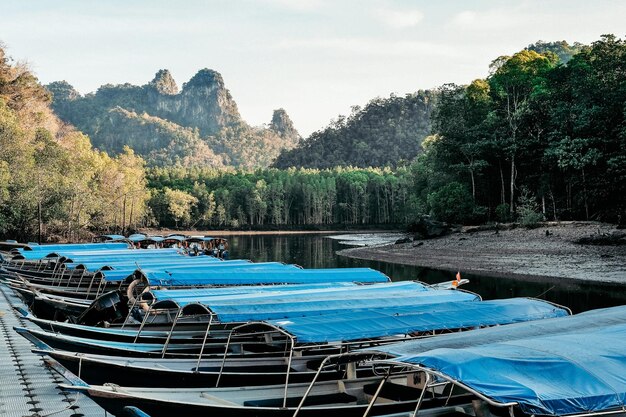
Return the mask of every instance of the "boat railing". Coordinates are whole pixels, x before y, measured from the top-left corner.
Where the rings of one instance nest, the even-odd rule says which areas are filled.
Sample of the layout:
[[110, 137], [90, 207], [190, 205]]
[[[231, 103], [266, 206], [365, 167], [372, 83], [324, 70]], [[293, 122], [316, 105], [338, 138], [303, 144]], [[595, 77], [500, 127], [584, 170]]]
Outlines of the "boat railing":
[[[322, 370], [332, 362], [335, 361], [339, 364], [343, 362], [348, 363], [354, 363], [373, 360], [378, 357], [387, 357], [388, 355], [376, 352], [348, 352], [328, 356], [322, 360], [316, 373], [304, 393], [298, 405], [294, 411], [292, 417], [297, 417], [305, 403], [313, 388], [317, 382], [321, 374]], [[364, 417], [367, 417], [372, 407], [376, 401], [385, 383], [389, 378], [391, 374], [391, 368], [384, 375], [364, 413]], [[420, 395], [420, 403], [426, 390], [426, 385]]]
[[[423, 372], [429, 380], [443, 380], [468, 392], [474, 395], [481, 400], [490, 405], [501, 408], [508, 408], [509, 410], [510, 417], [515, 417], [514, 411], [514, 407], [518, 405], [518, 402], [508, 402], [504, 403], [498, 402], [488, 397], [476, 390], [465, 384], [461, 381], [451, 378], [445, 374], [436, 370], [422, 366], [418, 364], [408, 364], [402, 363], [403, 366], [408, 366], [414, 370]], [[397, 361], [388, 358], [386, 359], [381, 359], [374, 362], [376, 364], [400, 365]], [[418, 404], [418, 407], [412, 417], [416, 417], [420, 404]], [[596, 414], [587, 414], [591, 416]], [[583, 415], [579, 415], [578, 417], [583, 417]], [[571, 417], [575, 416], [567, 416]]]
[[568, 307], [557, 303], [552, 301], [542, 299], [535, 297], [524, 297], [524, 298], [532, 300], [536, 300], [547, 303], [561, 309], [567, 310], [569, 316], [573, 314], [572, 310]]
[[[182, 309], [176, 303], [172, 302], [173, 305], [165, 305], [158, 309], [156, 309], [151, 306], [144, 312], [144, 316], [141, 323], [133, 342], [136, 343], [143, 329], [147, 323], [150, 316], [153, 316], [153, 321], [159, 314], [163, 314], [164, 310], [168, 316], [172, 310], [176, 310], [174, 319], [170, 320], [175, 323], [177, 321]], [[132, 308], [129, 312], [129, 316], [131, 314]], [[164, 347], [166, 350], [167, 344]], [[126, 319], [124, 323], [126, 325]], [[121, 327], [124, 328], [124, 325]]]
[[200, 365], [208, 337], [213, 320], [214, 316], [214, 314], [210, 314], [208, 324], [204, 335], [203, 340], [200, 351], [198, 355], [198, 360], [196, 364], [196, 368], [195, 372], [200, 372]]
[[[154, 308], [151, 305], [144, 313], [144, 317], [136, 334], [133, 343], [137, 342], [150, 316], [156, 317], [162, 311], [167, 311], [168, 315], [172, 310], [176, 311], [169, 331], [161, 352], [161, 357], [164, 358], [171, 340], [172, 335], [180, 317], [184, 316], [191, 306], [194, 316], [199, 313], [208, 315], [209, 317], [206, 330], [204, 334], [200, 350], [198, 356], [198, 360], [196, 368], [198, 370], [208, 338], [209, 333], [215, 317], [214, 313], [204, 305], [195, 303], [182, 307], [172, 300], [166, 303], [160, 302], [161, 308]], [[122, 327], [123, 329], [135, 305], [139, 302], [146, 302], [137, 297], [131, 307]]]
[[236, 326], [231, 329], [225, 346], [225, 350], [216, 383], [216, 387], [219, 387], [219, 385], [229, 351], [231, 341], [234, 334], [247, 327], [254, 326], [261, 324], [265, 327], [286, 336], [289, 341], [289, 351], [286, 374], [283, 402], [283, 408], [286, 408], [288, 396], [288, 388], [291, 371], [291, 367], [293, 359], [296, 342], [296, 338], [292, 335], [281, 328], [272, 324], [264, 322], [251, 322]]

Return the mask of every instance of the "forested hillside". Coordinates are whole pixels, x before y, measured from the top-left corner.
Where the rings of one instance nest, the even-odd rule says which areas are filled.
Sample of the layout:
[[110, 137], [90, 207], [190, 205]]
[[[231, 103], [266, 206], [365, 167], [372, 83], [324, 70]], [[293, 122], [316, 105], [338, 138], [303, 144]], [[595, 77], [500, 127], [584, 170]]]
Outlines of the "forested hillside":
[[50, 95], [25, 65], [14, 63], [5, 53], [4, 48], [0, 47], [0, 236], [25, 240], [36, 239], [38, 235], [68, 239], [79, 239], [81, 232], [87, 229], [105, 229], [138, 224], [144, 217], [148, 195], [144, 174], [143, 161], [128, 149], [121, 149], [117, 157], [113, 158], [92, 148], [88, 137], [71, 127], [63, 124], [53, 113], [50, 107]]
[[[284, 110], [276, 110], [268, 127], [254, 128], [235, 120], [239, 116], [228, 94], [206, 88], [202, 95], [220, 94], [220, 113], [193, 127], [178, 124], [195, 111], [205, 111], [206, 107], [187, 107], [176, 118], [166, 113], [193, 99], [180, 96], [191, 88], [186, 86], [179, 92], [169, 73], [160, 73], [150, 85], [102, 87], [95, 95], [81, 96], [65, 83], [53, 83], [56, 113], [66, 116], [75, 112], [76, 124], [95, 135], [100, 147], [119, 155], [114, 158], [92, 148], [88, 137], [56, 118], [50, 107], [50, 94], [23, 65], [14, 64], [0, 51], [0, 235], [33, 239], [41, 223], [43, 235], [76, 238], [81, 231], [119, 230], [140, 224], [203, 228], [240, 227], [271, 228], [328, 225], [407, 224], [426, 214], [458, 224], [516, 220], [530, 226], [543, 219], [590, 219], [626, 221], [626, 41], [607, 35], [588, 46], [540, 42], [512, 55], [495, 58], [486, 77], [464, 85], [447, 84], [433, 91], [375, 100], [313, 135], [292, 151], [283, 152], [274, 169], [264, 169], [287, 144], [295, 144], [297, 132]], [[142, 101], [135, 101], [140, 94], [156, 95], [162, 104], [148, 112]], [[152, 165], [144, 169], [143, 160], [125, 145], [131, 145]], [[201, 85], [216, 74], [204, 73], [197, 82]]]
[[116, 85], [103, 85], [94, 93], [83, 96], [65, 81], [54, 82], [46, 86], [54, 97], [53, 108], [61, 119], [72, 124], [90, 136], [95, 146], [108, 152], [117, 153], [127, 145], [146, 159], [148, 165], [159, 165], [210, 166], [218, 168], [225, 164], [246, 168], [268, 166], [282, 150], [293, 148], [301, 138], [284, 110], [277, 110], [282, 123], [258, 128], [250, 126], [242, 120], [234, 100], [225, 86], [222, 76], [217, 71], [202, 69], [180, 89], [168, 70], [160, 70], [152, 81], [142, 86], [128, 84]]
[[273, 165], [278, 168], [298, 167], [319, 168], [326, 168], [338, 166], [355, 166], [359, 167], [378, 166], [395, 166], [404, 161], [410, 161], [417, 156], [421, 149], [421, 142], [430, 132], [430, 118], [435, 102], [436, 95], [430, 91], [420, 91], [401, 97], [393, 95], [387, 99], [377, 98], [369, 102], [364, 108], [354, 107], [351, 115], [347, 117], [341, 116], [326, 128], [314, 133], [293, 150], [283, 152]]
[[626, 79], [626, 42], [608, 34], [589, 46], [585, 46], [564, 65], [555, 54], [524, 50], [511, 56], [503, 56], [493, 61], [490, 76], [484, 80], [476, 80], [467, 86], [447, 85], [440, 88], [438, 108], [433, 117], [433, 135], [425, 141], [426, 152], [417, 160], [415, 168], [422, 179], [417, 191], [429, 204], [434, 197], [448, 199], [446, 207], [429, 206], [440, 218], [463, 221], [473, 216], [503, 220], [515, 218], [582, 219], [623, 220], [626, 203], [626, 131], [625, 127]]
[[315, 133], [294, 150], [282, 153], [275, 165], [281, 168], [295, 166], [328, 168], [340, 165], [367, 166], [388, 165], [397, 168], [371, 169], [342, 168], [322, 169], [295, 169], [226, 173], [173, 170], [152, 170], [149, 175], [151, 187], [161, 190], [150, 203], [160, 222], [174, 223], [168, 201], [168, 190], [177, 189], [188, 193], [188, 221], [208, 226], [297, 225], [334, 223], [353, 224], [410, 222], [427, 213], [441, 220], [461, 223], [517, 220], [530, 226], [543, 219], [596, 219], [614, 221], [626, 221], [626, 132], [625, 128], [626, 78], [626, 42], [611, 36], [606, 36], [589, 46], [559, 42], [539, 42], [511, 56], [500, 56], [492, 62], [489, 78], [475, 80], [467, 85], [444, 85], [435, 91], [385, 99], [376, 99], [347, 118], [340, 118], [325, 129]]

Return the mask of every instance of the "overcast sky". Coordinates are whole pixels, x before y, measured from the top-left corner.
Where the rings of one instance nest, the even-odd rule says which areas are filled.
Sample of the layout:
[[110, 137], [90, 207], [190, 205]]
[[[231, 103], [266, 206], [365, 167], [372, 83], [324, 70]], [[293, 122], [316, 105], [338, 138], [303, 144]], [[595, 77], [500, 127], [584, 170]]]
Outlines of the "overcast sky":
[[339, 114], [349, 114], [351, 105], [365, 105], [371, 98], [432, 88], [447, 82], [464, 83], [487, 75], [489, 63], [499, 55], [511, 54], [538, 40], [563, 40], [590, 43], [606, 33], [626, 36], [626, 2], [618, 0], [538, 0], [534, 1], [474, 0], [370, 0], [163, 0], [0, 0], [0, 38], [8, 47], [9, 55], [18, 60], [27, 60], [42, 83], [65, 79], [82, 93], [92, 92], [103, 84], [128, 82], [141, 85], [149, 81], [159, 69], [169, 68], [180, 87], [201, 68], [212, 68], [221, 73], [245, 120], [254, 125], [269, 123], [273, 109], [284, 107], [302, 134], [306, 135], [325, 126]]

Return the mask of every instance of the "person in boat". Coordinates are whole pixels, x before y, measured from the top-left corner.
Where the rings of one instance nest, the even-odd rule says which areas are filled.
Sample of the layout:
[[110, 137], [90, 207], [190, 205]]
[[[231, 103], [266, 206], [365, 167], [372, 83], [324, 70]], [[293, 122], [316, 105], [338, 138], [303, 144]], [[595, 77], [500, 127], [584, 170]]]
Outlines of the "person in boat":
[[219, 258], [223, 258], [224, 257], [224, 253], [226, 249], [224, 241], [224, 239], [219, 239], [218, 250], [218, 256]]

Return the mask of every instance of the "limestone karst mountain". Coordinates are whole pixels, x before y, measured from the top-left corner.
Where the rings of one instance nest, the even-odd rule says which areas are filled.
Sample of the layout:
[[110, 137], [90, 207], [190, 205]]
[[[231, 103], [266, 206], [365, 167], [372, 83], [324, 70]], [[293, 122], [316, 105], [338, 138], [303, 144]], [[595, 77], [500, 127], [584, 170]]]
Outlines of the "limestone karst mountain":
[[269, 127], [252, 127], [241, 118], [235, 101], [226, 87], [221, 74], [214, 70], [202, 69], [179, 89], [169, 70], [159, 70], [152, 81], [142, 86], [127, 84], [114, 85], [108, 84], [102, 86], [94, 93], [82, 95], [65, 81], [54, 82], [46, 86], [53, 96], [53, 109], [62, 120], [76, 126], [91, 137], [94, 146], [113, 153], [121, 152], [126, 144], [145, 158], [150, 165], [160, 165], [181, 164], [186, 166], [197, 165], [250, 167], [269, 166], [282, 150], [292, 149], [301, 139], [284, 109], [275, 111]]
[[281, 109], [274, 110], [273, 116], [271, 122], [269, 126], [270, 130], [275, 132], [288, 143], [291, 147], [295, 146], [300, 142], [301, 138], [292, 121], [285, 110], [281, 108]]

